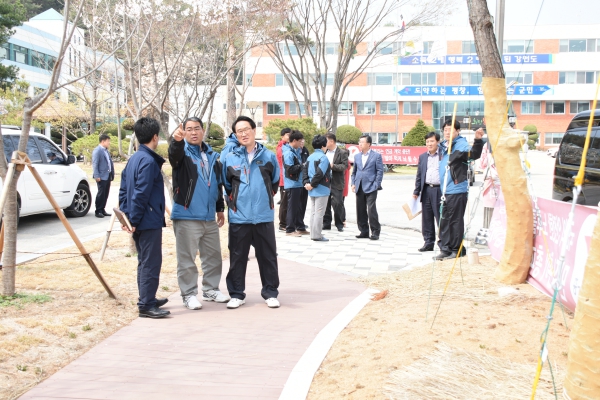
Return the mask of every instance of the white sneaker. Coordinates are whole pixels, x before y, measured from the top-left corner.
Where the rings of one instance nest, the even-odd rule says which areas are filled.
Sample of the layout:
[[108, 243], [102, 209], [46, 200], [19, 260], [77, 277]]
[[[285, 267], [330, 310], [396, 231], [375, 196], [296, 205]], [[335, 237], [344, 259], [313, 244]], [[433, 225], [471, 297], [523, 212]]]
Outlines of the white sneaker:
[[225, 295], [221, 292], [218, 290], [210, 290], [203, 293], [203, 298], [201, 298], [205, 301], [213, 301], [219, 303], [224, 303], [228, 302], [231, 298], [230, 296]]
[[193, 310], [198, 310], [202, 308], [202, 305], [195, 295], [190, 295], [192, 296], [185, 296], [183, 299], [184, 304], [188, 309]]
[[278, 298], [268, 298], [270, 299], [266, 299], [265, 301], [269, 308], [279, 308], [280, 306], [280, 302], [276, 299]]
[[227, 304], [227, 308], [230, 309], [236, 309], [240, 307], [241, 305], [245, 304], [245, 300], [234, 298], [232, 298]]

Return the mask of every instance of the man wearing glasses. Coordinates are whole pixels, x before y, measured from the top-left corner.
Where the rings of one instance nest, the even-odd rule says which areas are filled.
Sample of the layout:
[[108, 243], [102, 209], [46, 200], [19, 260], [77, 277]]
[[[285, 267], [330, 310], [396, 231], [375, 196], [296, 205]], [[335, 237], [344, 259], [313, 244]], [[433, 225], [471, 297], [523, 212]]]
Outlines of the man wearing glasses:
[[232, 298], [226, 306], [231, 309], [236, 309], [245, 303], [245, 278], [250, 245], [254, 245], [262, 284], [261, 294], [269, 308], [277, 308], [281, 305], [277, 299], [279, 282], [274, 221], [274, 196], [278, 190], [280, 174], [276, 155], [255, 140], [256, 124], [250, 117], [239, 116], [231, 127], [241, 144], [222, 159], [224, 184], [229, 198], [229, 235], [230, 267], [226, 279], [228, 291]]
[[219, 154], [213, 151], [211, 147], [203, 142], [204, 131], [202, 121], [194, 116], [185, 120], [174, 134], [168, 150], [169, 161], [173, 169], [173, 208], [171, 217], [176, 239], [177, 267], [178, 282], [185, 307], [191, 310], [200, 310], [202, 306], [198, 298], [198, 269], [194, 261], [199, 250], [203, 275], [202, 283], [202, 300], [223, 303], [230, 301], [230, 297], [220, 292], [219, 285], [222, 274], [222, 259], [219, 232], [224, 223], [224, 201], [222, 193], [221, 165], [218, 160]]

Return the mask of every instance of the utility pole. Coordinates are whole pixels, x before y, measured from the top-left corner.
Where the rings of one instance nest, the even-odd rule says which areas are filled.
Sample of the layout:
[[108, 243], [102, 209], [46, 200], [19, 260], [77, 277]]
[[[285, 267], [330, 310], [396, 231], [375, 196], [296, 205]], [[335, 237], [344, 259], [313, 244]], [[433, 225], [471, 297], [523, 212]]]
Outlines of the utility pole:
[[505, 5], [505, 0], [496, 0], [496, 11], [494, 28], [497, 41], [498, 50], [501, 57], [503, 54], [503, 45], [504, 27]]

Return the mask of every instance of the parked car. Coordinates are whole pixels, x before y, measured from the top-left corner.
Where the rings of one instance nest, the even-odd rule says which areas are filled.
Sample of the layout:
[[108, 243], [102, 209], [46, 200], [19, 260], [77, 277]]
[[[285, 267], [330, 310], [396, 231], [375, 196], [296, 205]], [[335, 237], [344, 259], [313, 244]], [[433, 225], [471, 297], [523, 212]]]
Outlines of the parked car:
[[[574, 183], [574, 179], [578, 172], [581, 163], [583, 150], [590, 117], [590, 110], [578, 114], [572, 119], [560, 144], [556, 156], [552, 197], [557, 200], [566, 201], [571, 201], [573, 197], [572, 191]], [[578, 199], [577, 204], [597, 206], [600, 201], [600, 116], [594, 115], [591, 140], [587, 155], [586, 166], [582, 191]]]
[[555, 158], [558, 151], [558, 147], [554, 147], [547, 150], [547, 152], [546, 152], [548, 156]]
[[[26, 151], [31, 161], [61, 208], [67, 217], [83, 217], [89, 212], [92, 202], [91, 191], [85, 172], [75, 164], [75, 157], [66, 155], [50, 140], [43, 135], [35, 133], [30, 133], [29, 139]], [[23, 216], [53, 211], [53, 208], [27, 167], [25, 168], [17, 183], [17, 196], [19, 216]], [[21, 132], [20, 128], [14, 127], [2, 126], [2, 133], [5, 155], [9, 163], [12, 156], [13, 151], [17, 149]]]

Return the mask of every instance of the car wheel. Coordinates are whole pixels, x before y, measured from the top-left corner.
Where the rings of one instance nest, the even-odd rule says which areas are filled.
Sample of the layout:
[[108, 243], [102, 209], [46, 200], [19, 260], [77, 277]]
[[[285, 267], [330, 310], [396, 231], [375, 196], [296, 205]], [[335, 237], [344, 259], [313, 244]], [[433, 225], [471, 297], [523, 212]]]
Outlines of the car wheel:
[[91, 207], [92, 199], [90, 188], [85, 183], [80, 183], [76, 189], [72, 204], [68, 208], [64, 210], [66, 216], [71, 217], [82, 217], [86, 215], [89, 211]]

